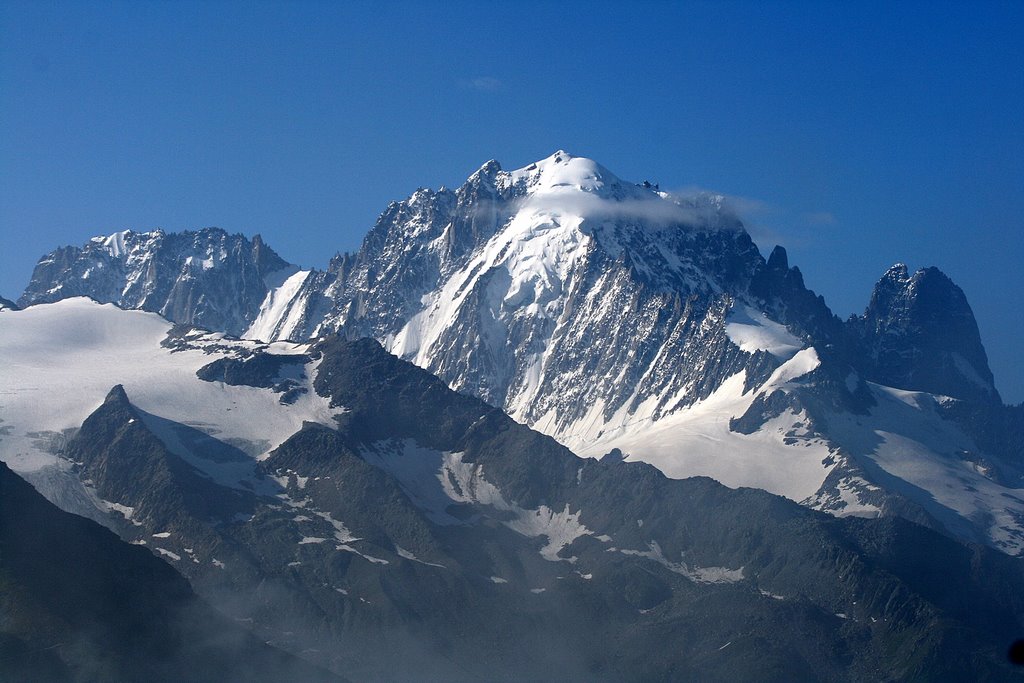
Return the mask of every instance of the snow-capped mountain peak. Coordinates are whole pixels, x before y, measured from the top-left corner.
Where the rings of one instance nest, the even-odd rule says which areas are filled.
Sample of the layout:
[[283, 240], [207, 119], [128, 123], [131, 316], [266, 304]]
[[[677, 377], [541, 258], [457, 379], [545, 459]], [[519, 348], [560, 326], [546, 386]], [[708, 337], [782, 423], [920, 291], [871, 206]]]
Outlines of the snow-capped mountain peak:
[[[807, 286], [780, 246], [765, 260], [723, 197], [709, 192], [682, 199], [649, 184], [624, 181], [597, 162], [561, 151], [510, 173], [489, 160], [456, 189], [422, 189], [386, 208], [356, 254], [337, 255], [325, 272], [288, 266], [261, 241], [212, 230], [180, 234], [124, 233], [56, 251], [40, 263], [23, 303], [51, 301], [77, 294], [161, 313], [167, 318], [267, 341], [308, 339], [333, 332], [376, 339], [389, 351], [426, 369], [459, 391], [477, 396], [588, 457], [619, 451], [629, 460], [649, 461], [671, 477], [710, 476], [730, 486], [760, 487], [836, 514], [874, 515], [895, 508], [914, 519], [934, 517], [937, 525], [1016, 553], [1024, 546], [1024, 522], [998, 517], [1004, 487], [1021, 480], [1019, 468], [998, 463], [1015, 455], [975, 427], [1003, 421], [984, 412], [1000, 407], [974, 319], [963, 293], [936, 268], [913, 273], [899, 263], [882, 276], [866, 312], [843, 324]], [[890, 390], [928, 393], [897, 426], [883, 420]], [[921, 467], [899, 469], [909, 454], [923, 458]], [[958, 510], [955, 521], [942, 517], [951, 506]], [[947, 472], [966, 467], [969, 473], [950, 478]]]
[[560, 149], [545, 159], [533, 163], [509, 173], [508, 178], [511, 185], [524, 187], [532, 194], [558, 193], [575, 190], [605, 194], [614, 188], [621, 187], [624, 183], [608, 170], [593, 160], [572, 155]]
[[699, 200], [679, 199], [657, 191], [648, 182], [646, 186], [624, 181], [596, 161], [559, 151], [546, 158], [514, 171], [497, 175], [496, 187], [514, 197], [513, 207], [514, 213], [558, 218], [588, 232], [593, 227], [608, 223], [642, 225], [648, 229], [694, 227], [706, 223], [700, 214], [706, 212], [708, 205], [701, 201], [703, 211], [696, 211]]

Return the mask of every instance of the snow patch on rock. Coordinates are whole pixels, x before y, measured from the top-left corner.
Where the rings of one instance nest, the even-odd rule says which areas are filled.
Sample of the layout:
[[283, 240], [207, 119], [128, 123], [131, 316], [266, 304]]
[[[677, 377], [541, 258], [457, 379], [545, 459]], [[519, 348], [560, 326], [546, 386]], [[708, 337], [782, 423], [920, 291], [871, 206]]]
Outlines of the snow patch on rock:
[[789, 360], [804, 344], [783, 325], [768, 318], [764, 313], [746, 305], [734, 305], [727, 318], [726, 332], [730, 340], [742, 350], [748, 353], [763, 351], [770, 353], [781, 360]]

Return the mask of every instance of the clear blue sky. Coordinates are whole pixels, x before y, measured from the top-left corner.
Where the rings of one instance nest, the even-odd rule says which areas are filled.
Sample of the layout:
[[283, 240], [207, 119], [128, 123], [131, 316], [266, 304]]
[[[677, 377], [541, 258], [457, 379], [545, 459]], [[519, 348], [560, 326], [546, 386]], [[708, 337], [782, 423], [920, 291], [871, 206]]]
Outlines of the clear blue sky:
[[777, 242], [841, 317], [863, 309], [874, 281], [894, 261], [939, 266], [965, 290], [976, 312], [1001, 392], [1008, 401], [1024, 401], [1024, 303], [1024, 2], [984, 3], [753, 2], [749, 3], [417, 3], [17, 2], [0, 2], [0, 294], [16, 299], [39, 256], [55, 247], [124, 228], [176, 230], [216, 225], [233, 232], [260, 233], [289, 261], [321, 267], [335, 250], [352, 250], [389, 200], [403, 198], [420, 186], [456, 185], [488, 158], [517, 168], [561, 148], [596, 159], [627, 180], [650, 179], [665, 188], [701, 187], [740, 197], [747, 221], [764, 254]]

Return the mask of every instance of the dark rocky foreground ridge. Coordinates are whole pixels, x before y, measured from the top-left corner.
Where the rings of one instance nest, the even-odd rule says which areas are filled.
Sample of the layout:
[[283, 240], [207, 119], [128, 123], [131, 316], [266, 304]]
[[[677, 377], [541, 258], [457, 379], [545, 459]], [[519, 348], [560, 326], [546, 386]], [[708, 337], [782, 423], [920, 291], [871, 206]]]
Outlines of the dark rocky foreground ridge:
[[95, 522], [59, 510], [0, 462], [0, 679], [7, 681], [114, 681], [333, 681], [342, 679], [263, 643], [198, 598], [180, 574], [145, 549], [125, 543]]
[[[67, 446], [66, 456], [102, 498], [135, 509], [118, 527], [123, 539], [146, 543], [191, 580], [200, 595], [271, 643], [356, 680], [684, 680], [703, 681], [1016, 680], [1022, 677], [1005, 662], [1005, 648], [1024, 628], [1024, 568], [1019, 560], [980, 546], [966, 545], [899, 518], [836, 519], [759, 490], [726, 488], [707, 478], [670, 480], [645, 463], [584, 460], [477, 399], [450, 391], [441, 380], [385, 352], [372, 340], [346, 341], [335, 336], [314, 346], [308, 354], [320, 360], [314, 390], [346, 409], [335, 428], [308, 424], [258, 465], [247, 487], [219, 485], [169, 450], [149, 428], [155, 417], [138, 411], [123, 390], [115, 388]], [[219, 364], [220, 376], [260, 386], [262, 374]], [[226, 445], [197, 441], [195, 455], [223, 458]], [[273, 367], [278, 361], [256, 356], [228, 362]]]

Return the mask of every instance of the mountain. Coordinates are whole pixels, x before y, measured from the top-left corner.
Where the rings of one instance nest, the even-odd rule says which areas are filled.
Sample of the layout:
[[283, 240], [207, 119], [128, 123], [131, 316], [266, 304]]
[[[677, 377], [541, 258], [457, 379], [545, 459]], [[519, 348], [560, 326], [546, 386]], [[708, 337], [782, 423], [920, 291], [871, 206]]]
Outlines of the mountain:
[[18, 306], [12, 302], [0, 296], [0, 311], [11, 310], [18, 310]]
[[129, 545], [94, 522], [59, 510], [0, 462], [0, 676], [5, 680], [61, 681], [115, 681], [138, 680], [169, 681], [336, 681], [340, 679], [260, 642], [247, 631], [226, 619], [194, 594], [189, 585], [176, 571], [141, 547]]
[[[418, 190], [408, 199], [388, 205], [356, 254], [336, 255], [325, 271], [299, 269], [267, 256], [260, 268], [215, 259], [209, 271], [231, 283], [214, 291], [190, 275], [208, 249], [160, 249], [173, 236], [156, 233], [134, 236], [135, 251], [106, 290], [84, 276], [104, 254], [124, 253], [117, 236], [96, 239], [81, 250], [60, 249], [42, 260], [22, 304], [76, 293], [161, 313], [172, 320], [266, 341], [312, 339], [328, 333], [375, 338], [389, 351], [430, 371], [456, 390], [479, 397], [586, 457], [620, 452], [626, 460], [649, 462], [671, 477], [709, 476], [731, 487], [757, 487], [839, 516], [897, 515], [1015, 555], [1024, 551], [1024, 455], [1020, 448], [1024, 411], [1001, 405], [971, 309], [959, 288], [934, 267], [911, 274], [897, 265], [882, 277], [864, 314], [843, 322], [807, 286], [780, 246], [765, 260], [723, 197], [707, 194], [685, 199], [625, 181], [594, 161], [561, 152], [511, 173], [488, 161], [457, 190]], [[117, 294], [149, 279], [139, 265], [158, 258], [168, 259], [162, 273], [183, 274], [174, 287], [213, 300], [223, 292], [249, 292], [231, 319], [154, 297], [141, 304]], [[226, 235], [204, 230], [177, 238], [188, 245]], [[256, 248], [239, 239], [241, 254]]]
[[31, 281], [19, 301], [20, 306], [51, 302], [71, 297], [88, 296], [101, 302], [160, 313], [169, 319], [239, 334], [258, 313], [270, 286], [290, 267], [257, 236], [250, 240], [240, 235], [229, 235], [218, 228], [208, 228], [197, 232], [166, 233], [161, 230], [145, 233], [125, 231], [102, 238], [95, 238], [81, 247], [62, 247], [42, 258], [34, 269]]
[[1005, 662], [1004, 650], [1024, 626], [1024, 567], [1019, 560], [980, 545], [962, 543], [901, 518], [836, 518], [754, 488], [730, 489], [708, 478], [669, 479], [649, 464], [581, 457], [475, 397], [454, 392], [442, 380], [389, 353], [371, 339], [347, 340], [335, 334], [304, 344], [253, 342], [173, 324], [154, 314], [71, 298], [6, 314], [0, 330], [0, 356], [8, 362], [0, 455], [61, 505], [87, 507], [140, 553], [147, 549], [189, 578], [197, 593], [260, 639], [356, 680], [964, 680], [1016, 680], [1022, 676]]
[[944, 274], [936, 268], [923, 269], [910, 276], [905, 264], [896, 264], [877, 283], [864, 315], [852, 318], [848, 323], [866, 353], [862, 367], [870, 380], [893, 387], [909, 387], [935, 394], [980, 401], [1001, 403], [980, 337], [974, 316], [962, 291]]

